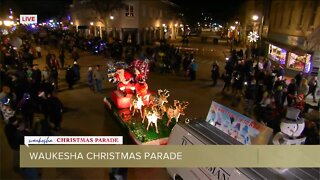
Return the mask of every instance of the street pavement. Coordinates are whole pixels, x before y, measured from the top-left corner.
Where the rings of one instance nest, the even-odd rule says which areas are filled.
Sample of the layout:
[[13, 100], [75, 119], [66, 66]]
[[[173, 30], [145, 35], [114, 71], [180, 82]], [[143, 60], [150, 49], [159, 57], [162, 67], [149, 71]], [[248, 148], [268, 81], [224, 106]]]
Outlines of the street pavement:
[[[187, 101], [190, 103], [186, 110], [186, 114], [179, 119], [184, 121], [184, 118], [196, 118], [205, 119], [212, 100], [229, 107], [239, 112], [243, 112], [241, 101], [235, 103], [234, 98], [230, 95], [222, 95], [221, 91], [224, 83], [220, 80], [217, 85], [213, 88], [210, 76], [211, 72], [211, 66], [214, 61], [218, 61], [221, 70], [224, 70], [225, 57], [229, 55], [229, 46], [222, 44], [213, 45], [212, 43], [202, 43], [196, 38], [191, 40], [188, 48], [196, 48], [200, 49], [194, 54], [199, 67], [196, 81], [190, 81], [184, 77], [182, 72], [175, 74], [170, 73], [164, 74], [160, 74], [158, 70], [155, 72], [151, 72], [150, 76], [148, 80], [149, 88], [154, 91], [161, 89], [166, 89], [170, 91], [169, 103], [173, 104], [173, 100]], [[92, 55], [85, 52], [80, 55], [78, 62], [81, 67], [81, 81], [70, 91], [65, 82], [65, 70], [60, 70], [59, 79], [59, 91], [56, 95], [61, 99], [66, 109], [63, 119], [61, 135], [123, 135], [125, 144], [131, 144], [127, 134], [121, 127], [106, 111], [103, 102], [103, 98], [110, 95], [115, 88], [114, 84], [108, 83], [105, 78], [103, 85], [103, 93], [95, 93], [89, 90], [86, 83], [86, 73], [89, 66], [93, 66], [100, 64], [105, 69], [107, 61], [102, 56]], [[108, 179], [108, 168], [48, 168], [42, 170], [42, 175], [43, 179]], [[11, 169], [12, 159], [12, 155], [3, 133], [1, 132], [1, 179], [21, 179], [21, 177], [15, 174]], [[164, 168], [131, 168], [128, 173], [128, 179], [171, 179]], [[44, 67], [45, 61], [46, 50], [43, 50], [43, 58], [35, 60], [35, 64], [39, 64], [40, 68]], [[73, 64], [69, 53], [66, 59], [67, 64]], [[182, 44], [178, 41], [172, 41], [175, 45], [179, 46]], [[3, 123], [0, 127], [3, 130]], [[56, 54], [58, 52], [53, 48]]]

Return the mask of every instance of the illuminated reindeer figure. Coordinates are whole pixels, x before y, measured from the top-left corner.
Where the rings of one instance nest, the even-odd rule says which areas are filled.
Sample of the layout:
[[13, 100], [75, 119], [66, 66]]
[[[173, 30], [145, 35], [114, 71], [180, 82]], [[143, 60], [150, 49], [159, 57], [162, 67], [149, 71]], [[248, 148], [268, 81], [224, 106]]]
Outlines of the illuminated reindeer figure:
[[148, 130], [150, 125], [154, 124], [156, 129], [156, 132], [158, 135], [159, 131], [158, 133], [157, 121], [160, 117], [160, 111], [161, 111], [159, 107], [160, 106], [154, 105], [147, 107], [144, 109], [143, 121], [142, 122], [143, 124], [146, 117], [148, 119], [147, 132]]
[[159, 105], [162, 106], [166, 103], [168, 103], [168, 100], [167, 100], [170, 95], [168, 90], [167, 89], [163, 90], [159, 89], [158, 91], [159, 99]]
[[144, 103], [141, 96], [137, 95], [138, 96], [134, 96], [133, 95], [132, 100], [129, 110], [131, 111], [132, 109], [132, 116], [134, 116], [135, 112], [138, 111], [140, 112], [141, 119], [142, 117], [143, 119], [142, 106], [144, 106]]
[[174, 108], [170, 107], [166, 110], [168, 118], [168, 122], [167, 125], [168, 127], [172, 120], [172, 118], [175, 118], [176, 122], [178, 122], [180, 115], [185, 115], [184, 110], [188, 105], [190, 103], [185, 101], [181, 102], [177, 101], [179, 100], [174, 100]]

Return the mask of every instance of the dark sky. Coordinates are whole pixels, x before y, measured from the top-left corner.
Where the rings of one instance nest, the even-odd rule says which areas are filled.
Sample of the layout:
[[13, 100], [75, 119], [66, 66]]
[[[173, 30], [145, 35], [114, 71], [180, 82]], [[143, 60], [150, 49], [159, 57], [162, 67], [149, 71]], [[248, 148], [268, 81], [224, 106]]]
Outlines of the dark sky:
[[[196, 22], [199, 15], [203, 12], [210, 13], [216, 22], [222, 23], [233, 17], [236, 12], [240, 6], [245, 0], [170, 0], [172, 1], [181, 7], [181, 9], [185, 14], [187, 19]], [[6, 15], [4, 14], [9, 12], [9, 7], [12, 7], [14, 12], [16, 15], [23, 14], [38, 14], [38, 21], [44, 20], [51, 17], [64, 14], [67, 8], [72, 2], [72, 0], [0, 0], [0, 16]]]
[[219, 23], [221, 23], [226, 22], [229, 18], [233, 18], [235, 14], [240, 7], [240, 5], [246, 0], [187, 0], [170, 0], [180, 6], [183, 12], [184, 11], [185, 13], [187, 18], [190, 20], [194, 19], [195, 22], [200, 14], [201, 16], [201, 12], [208, 13], [210, 13], [215, 21]]
[[21, 14], [36, 14], [38, 15], [38, 19], [39, 21], [59, 15], [63, 15], [63, 14], [71, 3], [72, 3], [72, 0], [0, 0], [1, 4], [0, 5], [0, 15], [4, 17], [5, 13], [9, 13], [9, 7], [12, 7], [14, 13], [17, 18]]

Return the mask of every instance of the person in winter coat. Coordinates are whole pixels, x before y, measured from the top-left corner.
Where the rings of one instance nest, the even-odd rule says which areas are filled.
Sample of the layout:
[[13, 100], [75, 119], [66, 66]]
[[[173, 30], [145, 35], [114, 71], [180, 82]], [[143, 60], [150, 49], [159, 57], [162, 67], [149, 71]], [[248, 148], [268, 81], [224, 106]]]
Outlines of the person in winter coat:
[[298, 94], [303, 94], [305, 98], [306, 96], [307, 95], [309, 91], [309, 87], [307, 79], [303, 78], [301, 81], [301, 83], [298, 89]]
[[74, 72], [71, 66], [69, 65], [66, 71], [66, 81], [68, 84], [69, 89], [73, 89], [73, 86], [75, 82], [75, 77]]
[[72, 69], [74, 73], [74, 81], [77, 82], [80, 80], [80, 67], [76, 61], [74, 61], [74, 63], [72, 67]]
[[[95, 79], [96, 90], [97, 92], [101, 92], [102, 90], [102, 85], [103, 77], [100, 67], [100, 65], [98, 65], [97, 64], [96, 69], [93, 73], [94, 81]], [[119, 86], [121, 83], [120, 81]]]
[[292, 106], [294, 104], [293, 100], [294, 102], [297, 95], [297, 87], [295, 79], [292, 79], [290, 84], [288, 85], [287, 92], [287, 104], [288, 106]]
[[309, 86], [309, 91], [307, 95], [306, 96], [306, 97], [311, 94], [312, 94], [313, 98], [313, 102], [317, 103], [315, 102], [317, 102], [316, 99], [316, 95], [315, 95], [318, 84], [317, 76], [313, 76], [309, 82], [308, 84]]
[[245, 111], [247, 115], [251, 115], [253, 111], [254, 104], [256, 97], [257, 90], [256, 85], [256, 84], [255, 80], [252, 80], [248, 85], [246, 89], [245, 96]]
[[214, 86], [216, 85], [220, 75], [219, 70], [219, 66], [217, 62], [215, 62], [212, 67], [211, 73], [211, 77], [213, 82], [213, 86]]
[[192, 59], [191, 62], [189, 69], [190, 67], [190, 80], [193, 81], [196, 79], [196, 73], [198, 68], [198, 64], [197, 66], [195, 59]]
[[95, 90], [94, 85], [94, 77], [93, 68], [91, 67], [88, 68], [87, 77], [87, 81], [90, 91], [91, 89], [94, 93]]
[[51, 107], [48, 110], [48, 115], [47, 117], [50, 122], [54, 124], [54, 130], [59, 131], [61, 128], [62, 117], [63, 109], [63, 105], [59, 98], [58, 97], [51, 95], [53, 94], [48, 94], [48, 99], [47, 97], [46, 102], [48, 106], [49, 107]]

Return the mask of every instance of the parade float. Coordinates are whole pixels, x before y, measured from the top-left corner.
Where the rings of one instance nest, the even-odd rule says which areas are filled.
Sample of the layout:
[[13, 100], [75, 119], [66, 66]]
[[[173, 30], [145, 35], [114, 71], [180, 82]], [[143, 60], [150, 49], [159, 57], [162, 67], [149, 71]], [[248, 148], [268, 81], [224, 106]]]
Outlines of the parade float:
[[179, 119], [180, 115], [184, 115], [184, 111], [189, 102], [174, 100], [173, 104], [168, 103], [169, 91], [165, 89], [163, 90], [160, 89], [155, 91], [150, 90], [147, 81], [149, 73], [149, 67], [148, 60], [141, 60], [139, 59], [134, 61], [129, 65], [123, 62], [112, 63], [107, 65], [107, 71], [109, 82], [116, 84], [117, 88], [112, 92], [110, 97], [105, 97], [104, 102], [107, 108], [112, 114], [114, 118], [122, 124], [125, 129], [127, 129], [132, 140], [137, 144], [141, 144], [145, 145], [149, 144], [158, 145], [163, 145], [167, 144], [169, 136], [173, 127]]

